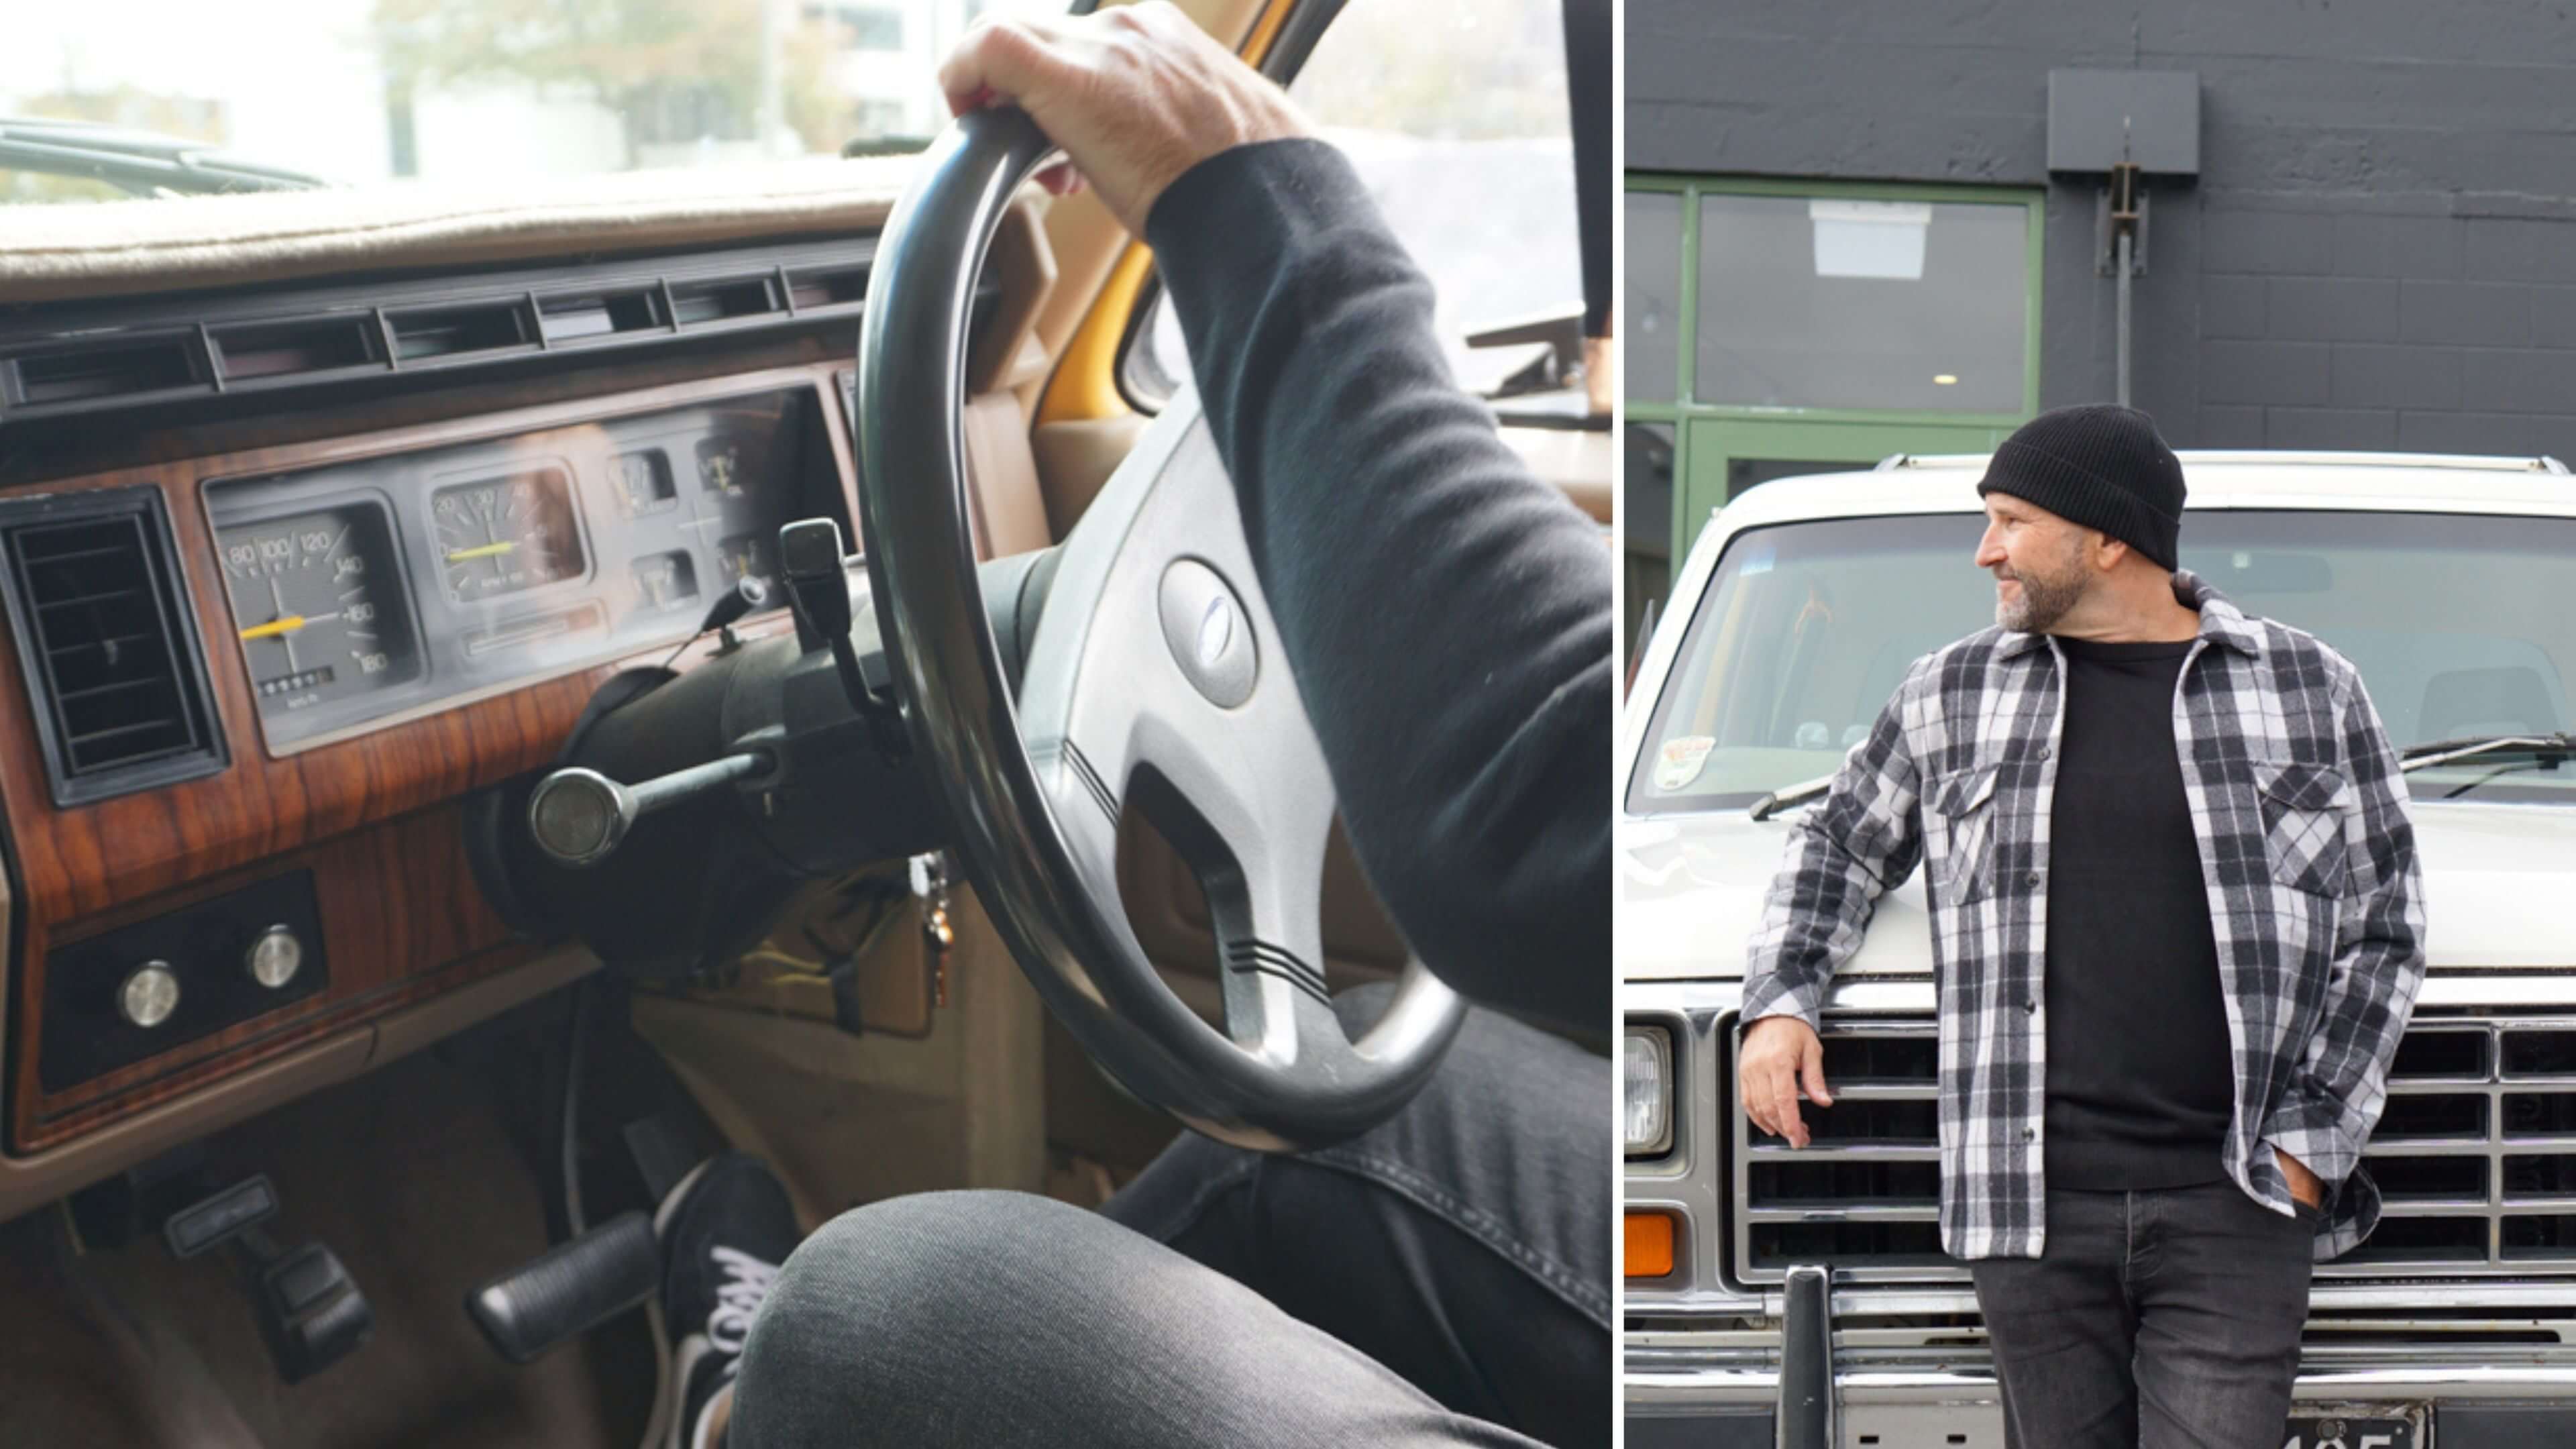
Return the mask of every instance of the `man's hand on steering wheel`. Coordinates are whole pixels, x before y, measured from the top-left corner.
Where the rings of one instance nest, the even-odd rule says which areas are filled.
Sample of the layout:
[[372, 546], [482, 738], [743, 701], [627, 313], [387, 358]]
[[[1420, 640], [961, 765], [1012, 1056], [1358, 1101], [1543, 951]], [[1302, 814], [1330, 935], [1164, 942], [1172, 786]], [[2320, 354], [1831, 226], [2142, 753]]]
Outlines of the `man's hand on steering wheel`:
[[[1133, 1093], [1210, 1136], [1256, 1150], [1297, 1150], [1357, 1136], [1400, 1110], [1437, 1068], [1464, 1016], [1464, 1002], [1417, 959], [1374, 1022], [1343, 1024], [1326, 976], [1321, 897], [1337, 800], [1331, 772], [1251, 557], [1235, 488], [1193, 395], [1167, 404], [1049, 557], [1002, 582], [1013, 598], [1044, 600], [1013, 671], [991, 623], [970, 517], [960, 424], [977, 273], [1016, 192], [1058, 152], [1069, 152], [1125, 224], [1139, 228], [1163, 191], [1202, 161], [1253, 142], [1304, 134], [1286, 98], [1161, 4], [1091, 19], [988, 26], [963, 46], [945, 81], [967, 110], [927, 152], [878, 241], [860, 338], [853, 427], [870, 595], [910, 739], [993, 926], [1076, 1042]], [[1158, 826], [1199, 876], [1215, 929], [1222, 1022], [1209, 1022], [1167, 982], [1132, 930], [1118, 885], [1118, 834], [1130, 808]]]
[[1067, 156], [1067, 162], [1041, 175], [1040, 180], [1060, 194], [1087, 179], [1123, 226], [1138, 237], [1163, 190], [1198, 163], [1238, 145], [1310, 135], [1311, 124], [1282, 90], [1211, 39], [1168, 0], [1149, 0], [1080, 16], [987, 19], [970, 28], [938, 76], [954, 114], [999, 104], [1017, 104]]

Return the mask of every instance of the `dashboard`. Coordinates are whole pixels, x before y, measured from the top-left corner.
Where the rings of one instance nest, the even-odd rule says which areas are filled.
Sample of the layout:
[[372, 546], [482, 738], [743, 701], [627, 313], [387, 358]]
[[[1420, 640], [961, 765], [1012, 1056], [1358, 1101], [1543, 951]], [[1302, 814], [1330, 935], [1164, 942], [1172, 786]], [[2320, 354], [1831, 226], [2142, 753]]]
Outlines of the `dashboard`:
[[[605, 682], [640, 665], [689, 674], [737, 646], [795, 632], [779, 589], [719, 635], [702, 628], [726, 591], [772, 578], [779, 526], [829, 516], [857, 551], [849, 378], [888, 191], [850, 213], [847, 232], [642, 250], [624, 213], [593, 244], [257, 285], [0, 305], [0, 923], [12, 947], [0, 1008], [0, 1219], [554, 991], [600, 964], [578, 944], [524, 935], [501, 917], [475, 848], [511, 790], [553, 763]], [[984, 361], [967, 421], [978, 540], [1044, 538], [1019, 388], [1048, 361], [1034, 328], [1056, 273], [1036, 208], [1013, 207], [973, 305]]]
[[[0, 632], [0, 697], [0, 792], [13, 848], [2, 912], [16, 939], [16, 970], [0, 1014], [10, 1052], [0, 1210], [209, 1121], [209, 1086], [252, 1101], [271, 1072], [305, 1083], [354, 1072], [591, 969], [584, 952], [518, 935], [493, 909], [467, 846], [479, 801], [551, 762], [600, 685], [619, 670], [648, 664], [688, 671], [726, 646], [700, 628], [723, 591], [772, 574], [779, 525], [826, 515], [854, 540], [855, 479], [843, 393], [844, 337], [707, 362], [626, 365], [597, 380], [566, 373], [439, 396], [436, 407], [325, 407], [318, 437], [238, 441], [220, 428], [170, 428], [152, 437], [157, 460], [75, 473], [0, 496], [0, 579], [11, 626]], [[794, 629], [780, 590], [731, 627], [746, 640]]]
[[831, 516], [851, 538], [848, 513], [813, 389], [770, 389], [687, 407], [263, 476], [209, 480], [202, 491], [237, 648], [269, 752], [290, 753], [694, 633], [716, 597], [749, 581], [774, 598], [777, 529], [798, 517]]

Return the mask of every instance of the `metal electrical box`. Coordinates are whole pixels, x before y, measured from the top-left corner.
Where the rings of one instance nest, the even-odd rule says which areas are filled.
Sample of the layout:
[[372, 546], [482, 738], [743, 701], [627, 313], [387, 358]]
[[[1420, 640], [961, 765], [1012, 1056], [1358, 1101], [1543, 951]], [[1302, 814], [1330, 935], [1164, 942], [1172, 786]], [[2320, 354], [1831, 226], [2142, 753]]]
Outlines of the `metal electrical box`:
[[2199, 169], [2200, 125], [2197, 72], [2059, 69], [2048, 73], [2047, 167], [2054, 172], [2109, 172], [2126, 161], [2147, 174], [2196, 176]]

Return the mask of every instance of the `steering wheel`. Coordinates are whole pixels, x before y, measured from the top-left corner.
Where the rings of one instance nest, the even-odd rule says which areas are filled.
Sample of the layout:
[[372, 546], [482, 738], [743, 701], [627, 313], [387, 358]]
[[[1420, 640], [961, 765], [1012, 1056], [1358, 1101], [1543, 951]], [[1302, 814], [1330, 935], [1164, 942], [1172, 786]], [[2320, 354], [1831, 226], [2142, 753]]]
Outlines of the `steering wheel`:
[[[1008, 204], [1053, 148], [1024, 112], [1010, 107], [965, 115], [933, 146], [879, 241], [860, 344], [855, 402], [862, 530], [873, 601], [911, 742], [943, 802], [964, 867], [1000, 933], [1048, 1005], [1095, 1060], [1129, 1090], [1207, 1135], [1252, 1149], [1295, 1150], [1354, 1136], [1400, 1109], [1436, 1069], [1463, 1017], [1463, 1003], [1415, 959], [1380, 1019], [1352, 1040], [1335, 1013], [1322, 975], [1321, 885], [1335, 793], [1252, 565], [1232, 487], [1193, 397], [1181, 396], [1160, 415], [1060, 547], [1016, 698], [982, 600], [969, 525], [961, 421], [974, 280]], [[1160, 977], [1130, 929], [1115, 880], [1118, 825], [1127, 802], [1155, 824], [1200, 877], [1221, 950], [1223, 1030], [1197, 1015]]]

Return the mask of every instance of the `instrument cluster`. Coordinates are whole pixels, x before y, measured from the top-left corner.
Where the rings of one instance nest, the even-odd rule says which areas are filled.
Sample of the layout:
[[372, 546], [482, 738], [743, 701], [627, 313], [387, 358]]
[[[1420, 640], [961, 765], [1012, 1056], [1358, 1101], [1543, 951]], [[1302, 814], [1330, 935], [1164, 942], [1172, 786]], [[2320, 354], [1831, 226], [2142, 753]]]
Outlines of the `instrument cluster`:
[[800, 517], [833, 516], [852, 535], [816, 392], [790, 388], [654, 413], [271, 476], [210, 481], [204, 490], [237, 639], [271, 754], [309, 748], [374, 726], [688, 636], [717, 596], [748, 575], [773, 576], [777, 528]]

